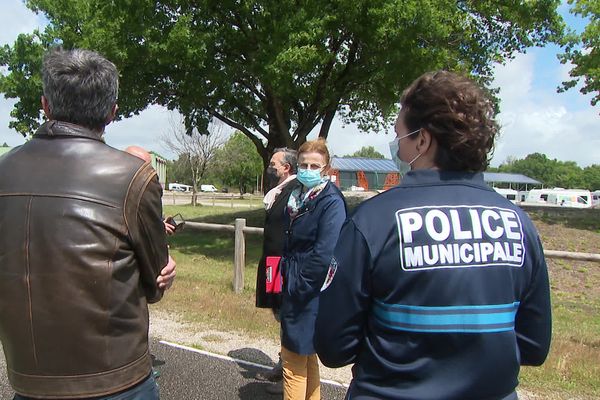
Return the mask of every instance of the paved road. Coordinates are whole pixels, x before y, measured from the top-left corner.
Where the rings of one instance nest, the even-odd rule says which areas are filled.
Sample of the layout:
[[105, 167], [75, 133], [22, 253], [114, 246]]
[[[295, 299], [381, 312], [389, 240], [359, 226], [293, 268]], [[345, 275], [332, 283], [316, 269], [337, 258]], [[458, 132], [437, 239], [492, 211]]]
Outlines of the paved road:
[[[249, 348], [236, 350], [229, 353], [229, 357], [250, 362], [228, 360], [179, 348], [153, 341], [151, 348], [158, 364], [155, 368], [161, 373], [158, 382], [160, 388], [161, 400], [227, 400], [231, 399], [250, 400], [278, 400], [282, 396], [270, 395], [264, 391], [268, 383], [258, 381], [254, 379], [256, 373], [265, 369], [253, 365], [253, 363], [268, 364], [272, 361], [263, 353], [258, 350]], [[12, 399], [12, 393], [6, 379], [6, 373], [3, 354], [0, 353], [0, 399]], [[329, 384], [322, 384], [322, 400], [343, 400], [345, 391], [343, 388]]]

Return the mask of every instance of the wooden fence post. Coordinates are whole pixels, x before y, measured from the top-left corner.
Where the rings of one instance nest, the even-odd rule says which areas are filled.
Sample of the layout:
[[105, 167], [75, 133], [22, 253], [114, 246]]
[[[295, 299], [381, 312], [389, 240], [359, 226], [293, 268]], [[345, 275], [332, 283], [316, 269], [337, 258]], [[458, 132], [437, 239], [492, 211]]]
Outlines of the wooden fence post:
[[243, 290], [244, 286], [245, 251], [245, 244], [244, 229], [246, 225], [246, 220], [238, 218], [235, 221], [235, 237], [234, 244], [235, 248], [234, 253], [234, 268], [233, 285], [235, 293], [239, 293]]
[[172, 195], [173, 205], [176, 205], [175, 194], [175, 192], [173, 192]]

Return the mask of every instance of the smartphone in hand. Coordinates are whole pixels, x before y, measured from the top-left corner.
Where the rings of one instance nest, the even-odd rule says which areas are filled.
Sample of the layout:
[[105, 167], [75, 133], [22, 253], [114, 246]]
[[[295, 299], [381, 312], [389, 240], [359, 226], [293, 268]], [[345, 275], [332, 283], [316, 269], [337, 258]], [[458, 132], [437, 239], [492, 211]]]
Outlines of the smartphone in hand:
[[174, 230], [177, 231], [182, 230], [185, 224], [185, 221], [181, 215], [182, 214], [176, 214], [176, 215], [168, 217], [167, 216], [166, 222], [174, 227]]

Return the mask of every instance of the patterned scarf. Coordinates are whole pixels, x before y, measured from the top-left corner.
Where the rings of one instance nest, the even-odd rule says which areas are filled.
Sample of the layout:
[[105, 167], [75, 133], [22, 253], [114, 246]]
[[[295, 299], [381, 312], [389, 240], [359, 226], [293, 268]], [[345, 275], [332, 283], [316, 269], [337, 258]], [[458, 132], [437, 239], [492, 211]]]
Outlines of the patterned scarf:
[[305, 204], [316, 198], [320, 192], [324, 189], [327, 184], [329, 180], [329, 176], [322, 177], [321, 183], [308, 190], [304, 195], [302, 191], [303, 186], [293, 190], [289, 198], [287, 206], [287, 212], [293, 220], [298, 214]]
[[282, 182], [268, 192], [265, 196], [263, 200], [264, 206], [266, 210], [269, 210], [273, 205], [276, 199], [281, 193], [285, 186], [291, 181], [296, 178], [295, 174], [291, 175]]

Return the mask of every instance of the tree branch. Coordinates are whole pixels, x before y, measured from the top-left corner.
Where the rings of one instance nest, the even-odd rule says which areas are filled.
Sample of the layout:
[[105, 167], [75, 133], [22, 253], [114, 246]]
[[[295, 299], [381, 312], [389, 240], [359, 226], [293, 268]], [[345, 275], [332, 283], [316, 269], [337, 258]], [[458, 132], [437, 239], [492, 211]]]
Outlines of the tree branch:
[[264, 94], [263, 94], [255, 87], [243, 80], [239, 80], [238, 82], [256, 96], [257, 96], [260, 101], [266, 101], [266, 98]]
[[262, 117], [241, 103], [233, 99], [229, 101], [241, 112], [241, 113], [245, 115], [249, 122], [257, 131], [259, 133], [268, 140], [270, 134], [262, 128], [259, 122], [254, 118], [258, 118], [262, 119]]
[[209, 114], [213, 116], [224, 123], [242, 132], [253, 142], [262, 158], [264, 159], [266, 156], [266, 149], [264, 145], [261, 140], [254, 135], [251, 131], [242, 125], [228, 118], [216, 111], [212, 110], [208, 110]]

